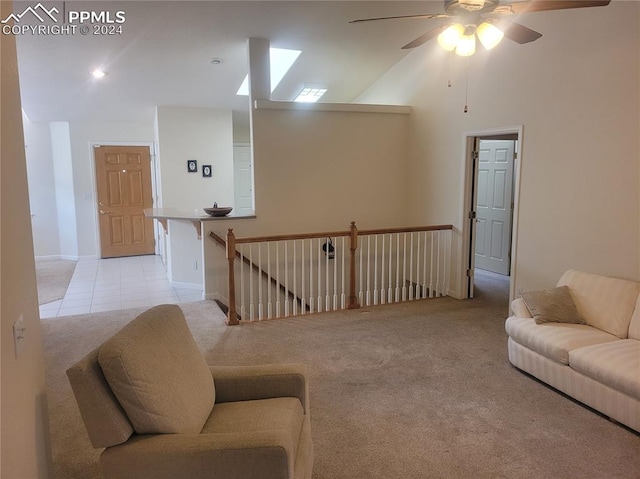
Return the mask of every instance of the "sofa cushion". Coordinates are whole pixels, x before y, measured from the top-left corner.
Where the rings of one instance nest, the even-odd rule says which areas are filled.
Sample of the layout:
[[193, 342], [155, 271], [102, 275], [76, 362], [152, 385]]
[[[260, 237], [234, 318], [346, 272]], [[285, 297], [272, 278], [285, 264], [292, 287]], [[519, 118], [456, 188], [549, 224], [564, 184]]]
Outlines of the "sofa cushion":
[[538, 324], [550, 322], [581, 324], [585, 323], [584, 319], [577, 310], [569, 289], [566, 285], [547, 290], [524, 292], [521, 295], [534, 320]]
[[571, 290], [572, 296], [578, 310], [588, 324], [623, 339], [627, 337], [630, 322], [640, 290], [640, 284], [633, 281], [586, 273], [573, 270], [569, 270], [559, 279], [558, 286], [568, 285]]
[[525, 318], [509, 317], [504, 325], [509, 336], [518, 343], [552, 360], [562, 364], [569, 364], [569, 351], [584, 346], [608, 342], [617, 341], [617, 337], [587, 325], [560, 323], [548, 323], [538, 324], [531, 318]]
[[569, 363], [571, 368], [595, 380], [636, 398], [640, 399], [640, 341], [629, 339], [582, 347], [569, 352]]
[[147, 310], [132, 321], [101, 346], [98, 360], [107, 381], [138, 434], [169, 433], [199, 433], [210, 414], [215, 400], [214, 384], [210, 371], [190, 332], [182, 312], [177, 305], [162, 305]]

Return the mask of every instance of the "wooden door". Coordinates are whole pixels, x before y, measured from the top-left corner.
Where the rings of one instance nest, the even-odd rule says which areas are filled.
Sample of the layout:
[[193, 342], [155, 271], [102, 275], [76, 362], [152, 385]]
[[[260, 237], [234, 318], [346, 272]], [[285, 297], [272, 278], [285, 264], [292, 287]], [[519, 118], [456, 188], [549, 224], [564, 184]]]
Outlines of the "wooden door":
[[94, 148], [96, 172], [101, 252], [101, 258], [154, 254], [153, 220], [145, 217], [142, 210], [152, 207], [151, 169], [149, 148], [133, 146], [100, 146]]
[[477, 215], [476, 234], [475, 267], [505, 275], [509, 275], [510, 269], [510, 257], [511, 241], [513, 166], [514, 161], [515, 142], [510, 140], [480, 140], [477, 185], [477, 202], [476, 209]]

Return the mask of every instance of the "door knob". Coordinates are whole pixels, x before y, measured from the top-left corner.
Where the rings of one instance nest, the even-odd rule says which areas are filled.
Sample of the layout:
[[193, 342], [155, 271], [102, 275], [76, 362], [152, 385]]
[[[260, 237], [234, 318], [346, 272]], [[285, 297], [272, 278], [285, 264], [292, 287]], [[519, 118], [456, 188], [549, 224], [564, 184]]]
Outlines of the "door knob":
[[103, 207], [104, 205], [104, 203], [102, 202], [100, 202], [98, 203], [100, 207]]
[[101, 215], [110, 214], [110, 212], [109, 211], [99, 210], [99, 212]]

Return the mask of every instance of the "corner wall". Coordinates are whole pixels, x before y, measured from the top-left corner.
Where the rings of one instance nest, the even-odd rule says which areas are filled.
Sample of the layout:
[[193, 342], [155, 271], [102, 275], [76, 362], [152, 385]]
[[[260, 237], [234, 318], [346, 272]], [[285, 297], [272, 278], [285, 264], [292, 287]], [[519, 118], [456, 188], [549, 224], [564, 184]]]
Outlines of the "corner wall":
[[[0, 257], [1, 261], [0, 286], [0, 340], [1, 347], [0, 392], [1, 396], [0, 435], [1, 450], [0, 475], [4, 478], [52, 478], [48, 426], [48, 421], [42, 340], [37, 297], [26, 166], [15, 43], [15, 38], [10, 35], [0, 35], [0, 105], [0, 215], [2, 219], [0, 234]], [[13, 337], [13, 324], [21, 315], [24, 320], [25, 330], [24, 350], [16, 358]], [[4, 2], [0, 3], [0, 18], [6, 18], [12, 11], [12, 2]]]
[[[464, 132], [524, 125], [516, 268], [518, 289], [535, 289], [553, 286], [568, 267], [640, 281], [640, 168], [638, 132], [640, 128], [639, 62], [640, 56], [640, 5], [636, 2], [613, 2], [609, 6], [523, 15], [521, 21], [544, 36], [535, 42], [521, 46], [505, 39], [494, 51], [480, 51], [470, 58], [450, 57], [432, 41], [408, 55], [357, 100], [363, 102], [411, 104], [409, 182], [412, 221], [434, 223], [452, 222], [459, 233], [464, 220]], [[463, 112], [467, 79], [469, 112]], [[456, 262], [461, 254], [459, 237]]]
[[[158, 106], [156, 110], [156, 134], [160, 167], [160, 177], [162, 201], [162, 207], [192, 212], [197, 216], [205, 214], [201, 208], [213, 206], [215, 201], [221, 206], [233, 206], [234, 199], [233, 164], [233, 131], [231, 110], [221, 110], [205, 108]], [[187, 287], [191, 286], [202, 285], [202, 243], [197, 238], [195, 229], [190, 222], [170, 221], [167, 247], [170, 267], [169, 276], [172, 283]], [[187, 172], [187, 160], [197, 160], [197, 172]], [[202, 171], [203, 165], [212, 166], [212, 177], [203, 177]]]

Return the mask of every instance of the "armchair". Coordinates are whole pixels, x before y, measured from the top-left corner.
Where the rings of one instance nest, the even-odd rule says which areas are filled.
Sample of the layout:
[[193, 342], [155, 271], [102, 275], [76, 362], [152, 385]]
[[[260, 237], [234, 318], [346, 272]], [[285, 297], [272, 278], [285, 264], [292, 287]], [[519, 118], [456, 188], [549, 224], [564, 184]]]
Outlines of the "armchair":
[[99, 459], [105, 478], [132, 479], [192, 478], [251, 479], [311, 479], [313, 463], [308, 388], [304, 366], [294, 364], [227, 367], [211, 367], [206, 364], [188, 328], [182, 311], [176, 305], [161, 305], [145, 311], [98, 348], [66, 371], [92, 444], [96, 448], [105, 448]]

